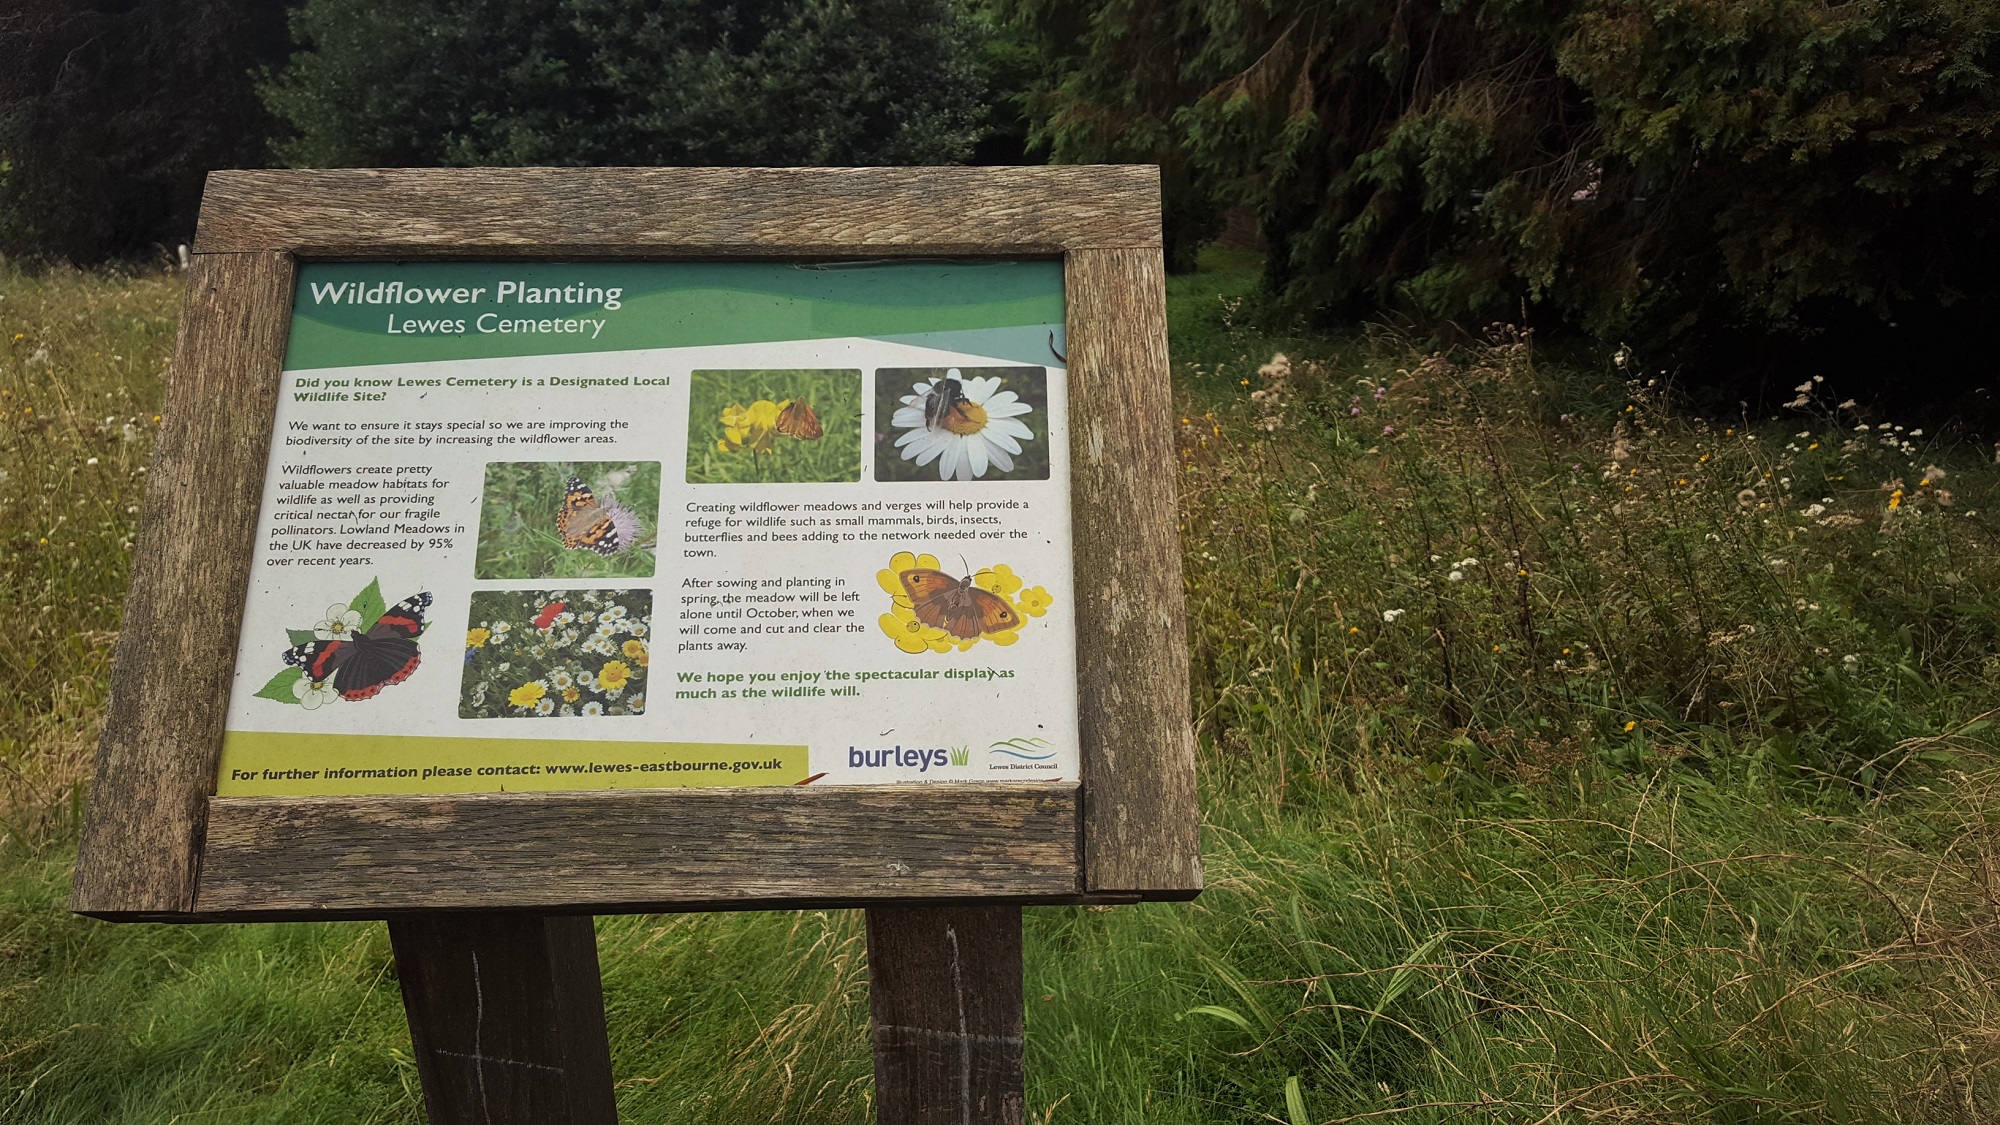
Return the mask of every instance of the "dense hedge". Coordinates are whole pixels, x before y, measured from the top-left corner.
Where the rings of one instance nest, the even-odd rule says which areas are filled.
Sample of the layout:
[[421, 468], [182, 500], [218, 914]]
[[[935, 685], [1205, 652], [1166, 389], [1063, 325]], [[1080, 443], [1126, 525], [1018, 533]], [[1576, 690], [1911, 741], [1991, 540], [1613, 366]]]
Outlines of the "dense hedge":
[[151, 257], [192, 236], [203, 177], [212, 168], [263, 164], [269, 123], [255, 93], [252, 70], [281, 60], [287, 47], [283, 0], [5, 0], [0, 3], [0, 254], [92, 261], [110, 257]]
[[751, 165], [952, 163], [966, 160], [980, 134], [985, 94], [973, 65], [975, 29], [955, 0], [748, 0], [725, 6], [689, 0], [307, 0], [293, 22], [302, 47], [266, 93], [271, 106], [293, 131], [277, 148], [285, 162], [302, 165]]
[[1681, 351], [1758, 338], [1849, 338], [1857, 329], [1976, 324], [2000, 310], [1993, 178], [2000, 169], [1999, 0], [1453, 0], [1442, 4], [1285, 0], [1010, 0], [1009, 11], [1034, 33], [1050, 61], [1034, 100], [1038, 136], [1060, 161], [1150, 158], [1169, 168], [1175, 248], [1182, 262], [1228, 205], [1252, 208], [1271, 246], [1270, 281], [1295, 306], [1337, 316], [1391, 312], [1433, 323], [1531, 315]]

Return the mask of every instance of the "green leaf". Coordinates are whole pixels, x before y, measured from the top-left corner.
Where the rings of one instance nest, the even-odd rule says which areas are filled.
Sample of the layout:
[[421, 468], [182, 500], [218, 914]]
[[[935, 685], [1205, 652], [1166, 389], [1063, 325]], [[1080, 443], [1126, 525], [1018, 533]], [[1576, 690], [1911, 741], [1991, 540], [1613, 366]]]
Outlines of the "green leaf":
[[361, 619], [358, 625], [357, 631], [364, 634], [372, 627], [386, 610], [387, 606], [379, 589], [379, 581], [372, 580], [366, 588], [349, 601], [348, 610], [360, 614]]
[[1256, 1034], [1255, 1028], [1247, 1018], [1232, 1009], [1214, 1005], [1201, 1005], [1189, 1009], [1182, 1015], [1204, 1015], [1223, 1020], [1236, 1026], [1247, 1033]]
[[291, 644], [296, 646], [310, 643], [317, 639], [316, 634], [311, 630], [287, 629], [286, 631]]
[[296, 667], [287, 667], [273, 677], [255, 693], [255, 697], [268, 699], [286, 704], [298, 705], [300, 701], [294, 692], [295, 684], [303, 677], [303, 670]]
[[1289, 1125], [1311, 1125], [1311, 1119], [1304, 1100], [1299, 1077], [1295, 1075], [1287, 1078], [1284, 1090]]

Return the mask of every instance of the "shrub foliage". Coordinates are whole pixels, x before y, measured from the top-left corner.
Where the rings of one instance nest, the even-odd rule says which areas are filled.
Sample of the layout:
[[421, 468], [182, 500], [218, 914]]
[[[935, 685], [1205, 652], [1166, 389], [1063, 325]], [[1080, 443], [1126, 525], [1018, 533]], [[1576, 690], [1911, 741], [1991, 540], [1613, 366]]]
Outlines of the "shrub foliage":
[[867, 165], [959, 162], [970, 156], [982, 117], [983, 91], [975, 73], [973, 25], [952, 0], [757, 0], [725, 6], [678, 0], [634, 4], [603, 0], [307, 0], [293, 20], [301, 48], [265, 92], [270, 106], [295, 132], [277, 146], [283, 161], [300, 166], [561, 165]]
[[283, 0], [155, 0], [139, 4], [100, 0], [9, 0], [0, 10], [0, 253], [85, 261], [146, 256], [155, 244], [191, 239], [204, 176], [213, 167], [262, 166], [268, 122], [253, 88], [251, 70], [281, 58], [285, 47]]
[[1251, 207], [1271, 244], [1270, 281], [1295, 304], [1343, 316], [1384, 310], [1471, 325], [1518, 315], [1523, 302], [1599, 333], [1706, 334], [1816, 331], [1857, 315], [1888, 323], [1945, 307], [1991, 312], [2000, 291], [1992, 266], [1996, 213], [1988, 189], [2000, 164], [2000, 88], [1994, 84], [2000, 5], [1988, 0], [1828, 3], [1817, 0], [1466, 0], [1434, 5], [1345, 0], [1244, 5], [1213, 0], [1012, 0], [1011, 13], [1034, 30], [1052, 61], [1034, 103], [1039, 140], [1061, 161], [1152, 159], [1166, 166], [1182, 259], [1224, 206]]

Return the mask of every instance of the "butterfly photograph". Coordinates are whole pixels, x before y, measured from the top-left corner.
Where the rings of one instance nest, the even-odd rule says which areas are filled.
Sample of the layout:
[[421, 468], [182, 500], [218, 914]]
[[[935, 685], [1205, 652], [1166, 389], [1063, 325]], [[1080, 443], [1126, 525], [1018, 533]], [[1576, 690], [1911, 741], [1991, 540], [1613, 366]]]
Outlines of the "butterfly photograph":
[[281, 660], [285, 666], [256, 693], [258, 697], [313, 710], [336, 701], [363, 702], [407, 680], [423, 663], [420, 643], [433, 595], [426, 591], [413, 592], [393, 605], [385, 605], [378, 581], [374, 581], [348, 601], [332, 603], [310, 628], [289, 629]]
[[878, 584], [891, 598], [888, 611], [879, 617], [879, 627], [905, 653], [967, 651], [983, 640], [1006, 647], [1019, 640], [1024, 625], [1048, 612], [1054, 600], [1045, 587], [1030, 584], [1007, 563], [992, 563], [976, 568], [961, 558], [953, 571], [934, 554], [898, 551], [877, 575]]
[[875, 371], [876, 452], [875, 479], [904, 482], [970, 482], [988, 480], [1046, 480], [1050, 474], [1047, 369], [1039, 367], [952, 367], [948, 368], [880, 368]]
[[852, 369], [747, 369], [743, 370], [697, 370], [691, 373], [687, 477], [690, 484], [851, 482], [861, 479], [861, 371]]
[[479, 579], [650, 577], [654, 574], [661, 473], [660, 462], [492, 462], [485, 472], [474, 574]]

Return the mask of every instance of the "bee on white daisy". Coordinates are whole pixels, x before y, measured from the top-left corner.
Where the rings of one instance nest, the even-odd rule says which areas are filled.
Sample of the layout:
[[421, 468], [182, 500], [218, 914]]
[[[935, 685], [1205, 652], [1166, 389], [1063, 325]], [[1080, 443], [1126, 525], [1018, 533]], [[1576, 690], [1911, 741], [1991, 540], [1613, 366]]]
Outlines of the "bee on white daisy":
[[905, 432], [894, 441], [902, 458], [922, 467], [937, 462], [940, 480], [968, 481], [985, 476], [989, 470], [1008, 472], [1014, 468], [1014, 457], [1022, 452], [1021, 442], [1034, 439], [1034, 432], [1019, 419], [1033, 410], [1014, 391], [1002, 389], [1003, 380], [997, 376], [965, 378], [953, 367], [944, 376], [913, 384], [913, 394], [902, 397], [890, 425]]

